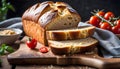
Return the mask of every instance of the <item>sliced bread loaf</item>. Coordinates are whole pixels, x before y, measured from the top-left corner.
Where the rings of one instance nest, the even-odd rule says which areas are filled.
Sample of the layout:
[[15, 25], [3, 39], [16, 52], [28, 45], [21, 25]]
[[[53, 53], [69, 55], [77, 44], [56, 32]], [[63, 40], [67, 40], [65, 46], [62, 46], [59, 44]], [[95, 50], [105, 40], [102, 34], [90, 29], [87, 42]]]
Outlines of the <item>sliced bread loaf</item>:
[[46, 1], [44, 2], [35, 4], [35, 5], [31, 7], [26, 10], [22, 17], [22, 22], [24, 31], [26, 34], [26, 35], [36, 39], [36, 40], [45, 45], [48, 45], [46, 37], [46, 30], [61, 29], [68, 28], [77, 27], [79, 22], [80, 22], [81, 18], [79, 14], [70, 6], [67, 4], [63, 2], [58, 2], [54, 3], [53, 1]]
[[63, 40], [76, 39], [86, 38], [92, 36], [94, 34], [95, 28], [94, 26], [90, 26], [88, 27], [73, 28], [69, 29], [55, 30], [50, 30], [46, 32], [47, 38], [49, 40]]
[[97, 40], [91, 37], [87, 37], [89, 38], [81, 39], [73, 40], [59, 41], [48, 40], [48, 42], [52, 52], [55, 54], [59, 55], [68, 54], [81, 53], [81, 52], [92, 51], [94, 49], [98, 42]]

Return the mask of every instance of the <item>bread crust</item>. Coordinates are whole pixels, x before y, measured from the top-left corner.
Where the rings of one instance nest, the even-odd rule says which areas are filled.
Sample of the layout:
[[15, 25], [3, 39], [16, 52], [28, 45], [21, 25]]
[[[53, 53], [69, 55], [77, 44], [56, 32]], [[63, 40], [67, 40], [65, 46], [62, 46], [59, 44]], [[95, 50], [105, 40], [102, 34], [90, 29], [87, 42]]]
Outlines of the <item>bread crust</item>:
[[62, 40], [76, 39], [80, 39], [89, 37], [93, 35], [95, 30], [95, 27], [93, 26], [89, 26], [91, 27], [79, 28], [74, 28], [76, 29], [72, 28], [75, 30], [71, 30], [67, 29], [68, 30], [64, 29], [60, 31], [58, 30], [59, 31], [55, 30], [46, 31], [46, 35], [48, 40], [59, 40], [57, 41]]
[[32, 21], [36, 23], [38, 23], [38, 21], [41, 15], [42, 15], [46, 12], [52, 9], [49, 4], [52, 4], [54, 2], [50, 1], [45, 1], [47, 2], [38, 3], [34, 5], [33, 6], [26, 10], [22, 17], [23, 20], [28, 20]]
[[42, 28], [46, 29], [46, 27], [48, 24], [48, 23], [52, 22], [54, 18], [57, 18], [58, 13], [57, 15], [58, 11], [56, 10], [52, 10], [48, 12], [47, 12], [41, 16], [38, 23], [39, 23]]
[[[78, 23], [81, 19], [79, 15], [72, 7], [67, 4], [63, 2], [57, 2], [55, 3], [51, 1], [45, 1], [47, 2], [38, 3], [26, 10], [22, 17], [22, 20], [28, 20], [32, 21], [36, 23], [39, 23], [41, 27], [46, 28], [48, 24], [49, 27], [49, 23], [51, 23], [53, 19], [56, 19], [56, 17], [53, 17], [58, 14], [59, 11], [60, 13], [60, 10], [64, 11], [62, 10], [67, 9], [67, 11], [71, 14], [77, 15], [78, 20], [79, 19]], [[50, 12], [50, 11], [52, 12], [48, 14], [48, 13], [45, 12]], [[49, 16], [50, 17], [46, 17], [46, 14]], [[42, 14], [46, 13], [45, 15]], [[55, 7], [51, 7], [54, 6], [55, 5]], [[54, 18], [51, 18], [52, 17]], [[43, 21], [44, 20], [46, 21]]]

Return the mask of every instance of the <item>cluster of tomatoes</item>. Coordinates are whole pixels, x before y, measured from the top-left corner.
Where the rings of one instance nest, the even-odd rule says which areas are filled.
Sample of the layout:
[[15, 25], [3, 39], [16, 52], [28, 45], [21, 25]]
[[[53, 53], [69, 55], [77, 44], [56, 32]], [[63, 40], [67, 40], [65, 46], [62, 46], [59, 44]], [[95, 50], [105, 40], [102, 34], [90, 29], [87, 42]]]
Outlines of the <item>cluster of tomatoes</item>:
[[120, 19], [115, 19], [115, 16], [113, 12], [107, 12], [105, 13], [104, 11], [100, 11], [96, 13], [95, 12], [94, 16], [91, 16], [89, 20], [89, 23], [93, 25], [94, 26], [107, 30], [111, 31], [115, 34], [120, 34]]
[[[26, 42], [27, 46], [31, 49], [35, 49], [37, 45], [37, 40], [35, 39], [28, 38], [30, 39]], [[47, 53], [48, 52], [48, 48], [44, 46], [40, 47], [39, 51], [42, 53]]]

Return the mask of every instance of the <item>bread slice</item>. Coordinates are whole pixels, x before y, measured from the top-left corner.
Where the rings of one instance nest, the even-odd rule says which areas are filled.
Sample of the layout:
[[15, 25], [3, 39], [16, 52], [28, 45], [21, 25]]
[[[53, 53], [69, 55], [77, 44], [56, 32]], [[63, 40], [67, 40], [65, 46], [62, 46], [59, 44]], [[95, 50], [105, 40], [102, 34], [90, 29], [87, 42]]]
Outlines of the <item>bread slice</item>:
[[92, 36], [94, 34], [95, 28], [94, 26], [89, 26], [87, 27], [73, 28], [68, 29], [56, 30], [50, 30], [46, 32], [47, 39], [50, 40], [63, 40], [76, 39], [86, 38]]
[[91, 37], [87, 37], [89, 38], [81, 39], [73, 40], [59, 41], [48, 40], [48, 42], [52, 52], [55, 54], [59, 55], [68, 54], [83, 53], [81, 52], [92, 51], [94, 49], [98, 42], [97, 40]]

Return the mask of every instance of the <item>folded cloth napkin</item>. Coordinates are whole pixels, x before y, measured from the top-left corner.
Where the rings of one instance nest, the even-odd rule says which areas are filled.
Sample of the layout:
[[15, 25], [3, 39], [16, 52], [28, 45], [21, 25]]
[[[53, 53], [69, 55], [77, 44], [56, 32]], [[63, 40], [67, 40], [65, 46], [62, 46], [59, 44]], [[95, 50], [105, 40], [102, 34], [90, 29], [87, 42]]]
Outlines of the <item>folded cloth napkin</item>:
[[[120, 41], [118, 37], [114, 34], [111, 32], [107, 30], [99, 29], [101, 28], [96, 28], [95, 33], [93, 36], [94, 37], [97, 39], [98, 39], [99, 43], [101, 47], [100, 51], [101, 51], [104, 57], [109, 58], [120, 57]], [[91, 25], [86, 23], [80, 22], [78, 26], [89, 26]]]
[[[93, 36], [94, 37], [97, 39], [98, 39], [100, 46], [100, 50], [105, 58], [111, 58], [120, 57], [120, 41], [118, 37], [115, 37], [117, 36], [112, 33], [112, 32], [98, 28], [97, 27]], [[5, 28], [3, 27], [12, 28], [17, 28], [24, 29], [22, 27], [21, 18], [19, 17], [15, 18], [13, 18], [0, 22], [0, 28]], [[78, 26], [89, 26], [91, 25], [83, 22], [80, 22]]]
[[16, 18], [11, 18], [3, 21], [1, 22], [0, 23], [0, 28], [17, 28], [22, 29], [22, 26], [21, 17], [14, 17]]

